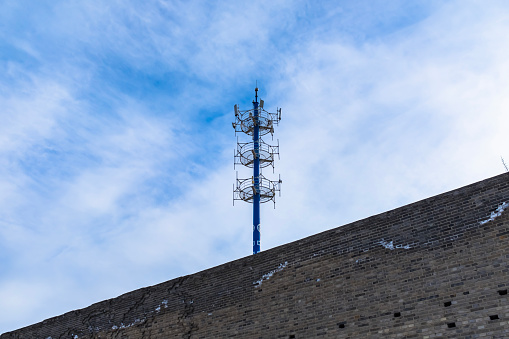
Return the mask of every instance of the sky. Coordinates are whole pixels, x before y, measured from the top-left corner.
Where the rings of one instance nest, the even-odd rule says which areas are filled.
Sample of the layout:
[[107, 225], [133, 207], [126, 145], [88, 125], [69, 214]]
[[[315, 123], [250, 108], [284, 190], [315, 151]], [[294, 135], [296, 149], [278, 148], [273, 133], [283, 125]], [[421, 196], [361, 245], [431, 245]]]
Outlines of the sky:
[[[503, 0], [411, 1], [386, 0], [282, 1], [44, 0], [2, 0], [0, 10], [0, 334], [134, 290], [196, 272], [252, 254], [252, 206], [241, 201], [232, 206], [232, 188], [236, 175], [232, 162], [236, 139], [232, 126], [235, 104], [250, 110], [256, 84], [269, 112], [282, 107], [282, 119], [273, 136], [280, 143], [280, 160], [263, 175], [275, 181], [281, 173], [282, 188], [275, 204], [261, 205], [262, 251], [479, 181], [505, 172], [501, 157], [509, 164], [509, 2]], [[240, 177], [251, 177], [250, 170], [237, 167]]]

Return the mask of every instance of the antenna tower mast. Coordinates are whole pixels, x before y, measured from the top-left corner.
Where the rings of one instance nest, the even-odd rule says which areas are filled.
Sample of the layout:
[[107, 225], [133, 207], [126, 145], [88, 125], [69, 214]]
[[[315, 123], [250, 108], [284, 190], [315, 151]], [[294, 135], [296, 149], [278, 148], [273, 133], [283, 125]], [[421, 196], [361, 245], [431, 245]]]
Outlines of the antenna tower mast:
[[236, 182], [233, 189], [233, 203], [236, 200], [242, 200], [249, 203], [253, 203], [253, 254], [260, 252], [260, 203], [264, 203], [269, 201], [273, 201], [275, 206], [275, 201], [276, 191], [280, 196], [281, 178], [277, 181], [273, 181], [265, 178], [262, 174], [261, 169], [271, 165], [274, 173], [274, 165], [275, 155], [279, 156], [279, 141], [274, 145], [270, 145], [264, 142], [260, 137], [270, 133], [273, 141], [274, 125], [278, 125], [281, 118], [281, 108], [277, 109], [276, 113], [270, 113], [264, 110], [264, 101], [258, 98], [258, 89], [256, 86], [255, 91], [255, 99], [253, 102], [253, 109], [244, 111], [238, 110], [238, 105], [234, 105], [235, 121], [232, 125], [235, 130], [235, 134], [242, 133], [252, 137], [252, 142], [241, 143], [237, 140], [237, 148], [234, 153], [234, 165], [242, 165], [253, 169], [253, 174], [251, 178], [243, 179], [238, 179], [238, 171]]

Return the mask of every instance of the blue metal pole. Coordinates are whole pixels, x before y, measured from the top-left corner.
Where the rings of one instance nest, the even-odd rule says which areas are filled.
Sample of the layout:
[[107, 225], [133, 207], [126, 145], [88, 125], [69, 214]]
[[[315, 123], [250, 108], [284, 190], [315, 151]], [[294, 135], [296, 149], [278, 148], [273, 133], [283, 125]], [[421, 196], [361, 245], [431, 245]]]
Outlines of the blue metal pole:
[[253, 254], [260, 252], [260, 192], [259, 188], [260, 184], [259, 171], [260, 173], [259, 144], [259, 113], [258, 104], [259, 106], [257, 95], [258, 87], [255, 90], [256, 95], [255, 97], [256, 101], [253, 101], [254, 111], [254, 131], [253, 135], [254, 149], [255, 154], [253, 176], [255, 193], [253, 199]]

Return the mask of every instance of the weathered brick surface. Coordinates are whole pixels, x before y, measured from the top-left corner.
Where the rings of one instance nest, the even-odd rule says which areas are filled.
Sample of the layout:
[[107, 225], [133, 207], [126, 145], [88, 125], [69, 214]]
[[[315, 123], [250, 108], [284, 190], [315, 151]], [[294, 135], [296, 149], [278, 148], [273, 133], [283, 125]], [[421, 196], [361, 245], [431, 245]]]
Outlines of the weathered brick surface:
[[509, 208], [498, 214], [509, 202], [509, 174], [503, 174], [471, 185], [241, 259], [197, 273], [131, 292], [0, 336], [1, 339], [18, 338], [308, 338], [314, 337], [355, 338], [479, 338], [509, 338], [509, 274]]

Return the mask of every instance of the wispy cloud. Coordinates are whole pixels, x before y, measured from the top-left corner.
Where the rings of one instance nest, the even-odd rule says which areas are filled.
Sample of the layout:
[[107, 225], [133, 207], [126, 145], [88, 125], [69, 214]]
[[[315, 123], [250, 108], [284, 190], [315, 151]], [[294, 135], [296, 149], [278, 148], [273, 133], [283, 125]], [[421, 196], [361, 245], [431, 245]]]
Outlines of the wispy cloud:
[[[276, 133], [281, 145], [281, 160], [275, 164], [283, 179], [283, 195], [274, 211], [268, 204], [262, 210], [262, 249], [266, 249], [503, 172], [499, 157], [507, 155], [507, 101], [509, 66], [507, 4], [496, 1], [481, 5], [474, 2], [358, 2], [354, 5], [331, 3], [285, 2], [239, 3], [173, 2], [155, 1], [140, 2], [38, 2], [27, 15], [28, 2], [8, 2], [0, 12], [1, 29], [0, 90], [0, 257], [3, 266], [0, 275], [0, 333], [144, 286], [190, 273], [250, 254], [251, 232], [249, 204], [231, 207], [234, 172], [231, 158], [235, 141], [231, 124], [233, 103], [249, 108], [256, 79], [267, 109], [283, 108], [283, 120]], [[241, 177], [251, 173], [240, 169]]]
[[[289, 235], [294, 225], [320, 224], [323, 229], [361, 218], [502, 172], [495, 155], [505, 152], [507, 137], [504, 131], [509, 121], [505, 113], [507, 85], [502, 74], [507, 74], [507, 57], [509, 50], [500, 42], [507, 40], [504, 33], [509, 27], [501, 24], [500, 8], [471, 8], [460, 10], [455, 6], [447, 6], [437, 11], [432, 17], [383, 39], [356, 46], [340, 40], [333, 42], [310, 41], [299, 54], [287, 61], [287, 82], [281, 82], [277, 94], [287, 93], [283, 103], [285, 120], [281, 126], [282, 156], [280, 167], [284, 177], [284, 193], [293, 199], [282, 199], [273, 223]], [[285, 204], [293, 204], [294, 197], [299, 197], [296, 210]], [[455, 21], [448, 20], [451, 11], [455, 11]], [[305, 228], [295, 238], [309, 234]], [[300, 221], [302, 217], [309, 218], [305, 224]], [[268, 230], [269, 239], [275, 239]]]

